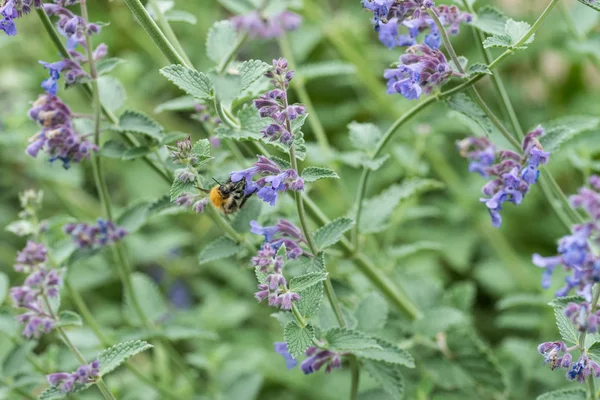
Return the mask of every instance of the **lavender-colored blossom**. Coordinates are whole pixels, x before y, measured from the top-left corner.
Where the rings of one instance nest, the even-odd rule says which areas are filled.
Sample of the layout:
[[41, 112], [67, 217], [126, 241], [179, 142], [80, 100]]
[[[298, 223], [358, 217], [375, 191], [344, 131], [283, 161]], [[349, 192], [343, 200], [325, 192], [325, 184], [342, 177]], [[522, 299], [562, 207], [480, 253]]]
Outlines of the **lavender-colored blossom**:
[[60, 2], [57, 4], [44, 4], [44, 9], [49, 16], [58, 16], [58, 20], [56, 24], [57, 29], [60, 34], [67, 38], [67, 49], [72, 52], [79, 45], [86, 47], [86, 37], [100, 32], [101, 28], [99, 24], [90, 23], [80, 16], [75, 14], [63, 6], [66, 5], [71, 5]]
[[35, 269], [44, 265], [47, 260], [47, 254], [48, 250], [44, 244], [29, 240], [24, 249], [17, 254], [16, 262], [14, 266], [15, 271], [20, 272], [28, 273]]
[[550, 368], [553, 370], [560, 367], [565, 368], [569, 368], [571, 365], [572, 355], [568, 352], [571, 350], [567, 348], [564, 342], [560, 341], [554, 342], [546, 342], [542, 343], [538, 346], [538, 350], [540, 354], [544, 355], [544, 364], [550, 364]]
[[330, 373], [333, 369], [341, 367], [341, 357], [345, 354], [328, 350], [320, 349], [316, 347], [309, 347], [306, 351], [307, 358], [302, 362], [300, 368], [306, 374], [310, 374], [319, 370], [322, 366], [326, 366], [325, 373]]
[[600, 311], [592, 311], [590, 303], [585, 301], [579, 304], [571, 302], [564, 308], [564, 314], [580, 332], [596, 333], [598, 330], [598, 326], [600, 315]]
[[290, 222], [281, 218], [276, 225], [264, 227], [254, 220], [250, 222], [251, 228], [251, 233], [259, 235], [264, 235], [266, 244], [267, 242], [277, 251], [281, 245], [285, 245], [287, 253], [287, 257], [290, 259], [295, 259], [304, 253], [300, 246], [301, 242], [306, 244], [306, 240], [301, 230]]
[[262, 15], [259, 11], [255, 10], [246, 14], [232, 17], [231, 20], [238, 32], [247, 32], [251, 38], [255, 38], [268, 39], [280, 37], [287, 31], [291, 31], [297, 29], [300, 25], [302, 21], [302, 16], [290, 11], [285, 11], [269, 16]]
[[540, 126], [526, 135], [522, 144], [523, 156], [508, 150], [498, 151], [488, 139], [483, 137], [469, 137], [458, 142], [457, 147], [460, 155], [470, 160], [469, 171], [477, 173], [491, 180], [483, 186], [482, 192], [486, 197], [479, 199], [487, 207], [491, 217], [493, 226], [500, 227], [502, 222], [501, 211], [504, 203], [509, 202], [519, 205], [529, 190], [530, 185], [537, 181], [539, 164], [546, 164], [549, 158], [549, 153], [543, 151], [537, 137], [541, 136], [545, 131]]
[[96, 248], [112, 244], [122, 239], [128, 232], [123, 228], [118, 226], [113, 222], [99, 218], [96, 224], [92, 225], [85, 223], [74, 224], [72, 223], [68, 224], [63, 227], [64, 232], [70, 235], [79, 248]]
[[74, 372], [70, 373], [60, 372], [47, 375], [47, 381], [52, 386], [57, 386], [63, 394], [66, 394], [72, 392], [77, 388], [77, 384], [84, 385], [95, 382], [98, 378], [100, 373], [100, 360], [93, 360], [90, 364], [82, 365]]
[[26, 150], [27, 154], [34, 157], [42, 150], [50, 156], [50, 161], [61, 160], [64, 168], [69, 168], [72, 162], [80, 162], [82, 159], [90, 157], [90, 153], [97, 150], [97, 146], [82, 138], [75, 129], [72, 122], [72, 113], [68, 106], [62, 102], [60, 98], [52, 94], [43, 94], [33, 103], [32, 107], [29, 111], [29, 115], [31, 119], [38, 122], [42, 128], [42, 130], [29, 139], [30, 143]]
[[287, 369], [293, 369], [297, 364], [297, 360], [292, 357], [288, 350], [287, 345], [285, 342], [275, 342], [274, 347], [276, 352], [282, 355], [285, 360]]
[[34, 8], [39, 8], [43, 5], [41, 0], [4, 0], [0, 2], [0, 16], [2, 16], [2, 20], [0, 20], [0, 30], [4, 31], [9, 36], [15, 36], [17, 32], [16, 26], [14, 20], [27, 14]]
[[422, 93], [429, 94], [435, 88], [440, 87], [447, 82], [450, 77], [457, 74], [451, 68], [442, 52], [421, 44], [409, 47], [404, 54], [400, 57], [400, 61], [396, 68], [388, 69], [384, 71], [384, 78], [388, 79], [387, 86], [387, 94], [393, 94], [398, 93], [408, 99], [413, 100], [419, 99]]
[[585, 353], [578, 360], [578, 361], [572, 364], [566, 375], [567, 378], [571, 380], [576, 380], [581, 383], [583, 383], [587, 377], [592, 376], [596, 378], [600, 376], [600, 365], [599, 365], [588, 357]]

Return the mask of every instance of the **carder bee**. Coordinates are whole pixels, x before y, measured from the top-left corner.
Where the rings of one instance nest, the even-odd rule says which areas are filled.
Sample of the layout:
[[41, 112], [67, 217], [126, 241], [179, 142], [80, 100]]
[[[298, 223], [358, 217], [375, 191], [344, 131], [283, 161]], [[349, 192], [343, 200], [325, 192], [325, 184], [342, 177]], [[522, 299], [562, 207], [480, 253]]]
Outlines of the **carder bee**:
[[245, 194], [246, 184], [245, 178], [237, 182], [232, 182], [230, 178], [223, 184], [220, 183], [213, 178], [217, 184], [209, 192], [209, 196], [211, 203], [225, 214], [232, 214], [240, 210], [244, 205], [248, 199], [254, 193]]

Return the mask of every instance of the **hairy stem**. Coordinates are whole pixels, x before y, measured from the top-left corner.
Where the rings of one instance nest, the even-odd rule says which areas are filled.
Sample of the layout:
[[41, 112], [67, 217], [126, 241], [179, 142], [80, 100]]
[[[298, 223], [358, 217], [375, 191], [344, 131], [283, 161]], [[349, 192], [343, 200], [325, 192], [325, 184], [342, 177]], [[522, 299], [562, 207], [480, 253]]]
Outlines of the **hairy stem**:
[[191, 66], [192, 64], [181, 44], [177, 38], [168, 21], [164, 13], [160, 9], [158, 2], [155, 0], [150, 0], [149, 2], [153, 9], [153, 13], [154, 13], [159, 24], [165, 35], [177, 52], [180, 57], [189, 65]]

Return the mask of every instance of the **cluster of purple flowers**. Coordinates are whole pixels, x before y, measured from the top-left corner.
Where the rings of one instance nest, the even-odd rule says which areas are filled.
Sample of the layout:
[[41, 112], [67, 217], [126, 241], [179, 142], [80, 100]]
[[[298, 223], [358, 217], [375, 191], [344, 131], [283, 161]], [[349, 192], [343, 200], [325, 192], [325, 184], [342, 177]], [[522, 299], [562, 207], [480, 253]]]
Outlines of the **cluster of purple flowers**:
[[500, 227], [502, 222], [500, 213], [503, 203], [510, 202], [519, 205], [528, 191], [530, 185], [536, 183], [539, 176], [539, 165], [548, 163], [549, 153], [543, 151], [542, 147], [537, 138], [545, 133], [541, 125], [526, 135], [522, 143], [523, 155], [507, 150], [498, 151], [492, 143], [485, 137], [469, 137], [457, 143], [457, 147], [461, 155], [470, 160], [469, 171], [478, 173], [483, 177], [492, 178], [481, 190], [486, 197], [480, 199], [487, 207], [491, 216], [493, 226]]
[[27, 14], [31, 11], [32, 7], [39, 8], [42, 6], [42, 0], [3, 0], [0, 4], [0, 15], [3, 18], [0, 22], [0, 30], [4, 31], [9, 36], [15, 36], [17, 32], [16, 26], [13, 20]]
[[[273, 161], [263, 156], [258, 156], [258, 161], [250, 168], [240, 171], [235, 171], [231, 173], [230, 178], [232, 182], [238, 182], [245, 178], [246, 182], [245, 194], [256, 193], [259, 198], [271, 205], [275, 205], [278, 198], [278, 193], [289, 190], [296, 191], [302, 191], [304, 188], [304, 180], [298, 174], [296, 170], [292, 169], [283, 170]], [[257, 180], [253, 182], [253, 177], [257, 175], [262, 176]]]
[[578, 347], [567, 348], [564, 342], [560, 341], [555, 342], [546, 342], [542, 343], [538, 346], [538, 350], [544, 357], [544, 363], [549, 363], [552, 370], [559, 368], [568, 368], [566, 377], [571, 380], [576, 380], [582, 384], [588, 376], [596, 377], [600, 377], [600, 366], [591, 359], [584, 352], [576, 362], [572, 362], [572, 355], [569, 353]]
[[30, 143], [26, 150], [27, 154], [35, 158], [41, 149], [50, 156], [50, 161], [52, 162], [58, 159], [63, 163], [63, 168], [69, 168], [72, 162], [80, 162], [82, 159], [90, 157], [90, 151], [97, 151], [97, 146], [91, 143], [78, 134], [73, 125], [71, 109], [58, 97], [52, 94], [42, 94], [38, 98], [32, 105], [32, 107], [29, 111], [29, 117], [40, 124], [42, 130], [29, 139]]
[[[179, 182], [186, 183], [193, 183], [197, 181], [197, 175], [194, 169], [200, 161], [198, 157], [193, 151], [193, 146], [190, 135], [187, 138], [177, 141], [175, 146], [169, 146], [170, 153], [169, 154], [175, 164], [185, 165], [185, 167], [176, 171], [176, 178]], [[202, 213], [208, 203], [208, 199], [204, 194], [198, 193], [185, 192], [175, 199], [175, 203], [180, 206], [187, 208], [191, 208], [197, 213]]]
[[276, 224], [277, 225], [264, 227], [254, 220], [250, 222], [251, 228], [251, 233], [265, 236], [265, 242], [268, 243], [276, 250], [280, 248], [282, 244], [286, 246], [287, 257], [290, 259], [296, 259], [304, 253], [303, 249], [300, 246], [301, 243], [307, 243], [305, 238], [301, 230], [289, 221], [282, 219]]
[[273, 122], [262, 130], [263, 136], [271, 141], [279, 140], [283, 144], [289, 145], [293, 143], [294, 135], [292, 131], [291, 122], [306, 113], [306, 109], [303, 105], [299, 104], [288, 105], [287, 92], [290, 82], [293, 78], [294, 74], [293, 70], [288, 71], [288, 62], [283, 57], [277, 60], [273, 60], [273, 69], [264, 74], [269, 78], [275, 89], [265, 93], [253, 102], [261, 117], [266, 118], [271, 118]]
[[[375, 31], [378, 32], [379, 39], [386, 47], [391, 48], [398, 46], [412, 46], [416, 44], [416, 39], [421, 33], [429, 30], [424, 39], [424, 43], [434, 50], [441, 46], [441, 38], [440, 33], [433, 19], [423, 10], [431, 9], [436, 13], [444, 26], [448, 28], [449, 33], [455, 35], [459, 33], [459, 24], [464, 23], [469, 23], [473, 20], [471, 15], [462, 11], [456, 6], [450, 6], [442, 5], [436, 8], [432, 0], [409, 0], [405, 1], [387, 0], [361, 0], [364, 8], [373, 12], [373, 23]], [[408, 34], [399, 35], [398, 30], [400, 26], [408, 28]]]
[[19, 322], [25, 325], [22, 335], [27, 338], [39, 338], [43, 332], [48, 333], [55, 327], [57, 321], [53, 313], [48, 308], [47, 299], [57, 298], [62, 281], [62, 270], [50, 269], [46, 268], [47, 254], [47, 249], [43, 244], [29, 241], [24, 249], [18, 253], [14, 267], [15, 271], [29, 273], [22, 286], [10, 288], [10, 294], [14, 307], [27, 309], [26, 312], [18, 316]]
[[421, 44], [409, 47], [404, 54], [400, 57], [400, 61], [396, 68], [386, 69], [384, 73], [384, 78], [388, 80], [387, 85], [387, 94], [393, 94], [397, 93], [410, 100], [419, 99], [422, 93], [429, 94], [434, 88], [442, 86], [451, 76], [460, 74], [453, 71], [448, 63], [444, 54], [439, 50], [430, 48], [426, 45]]
[[[557, 267], [562, 265], [571, 275], [565, 278], [565, 286], [556, 293], [557, 297], [565, 296], [573, 289], [577, 289], [577, 293], [581, 295], [589, 302], [592, 296], [592, 286], [600, 281], [600, 258], [596, 254], [594, 248], [599, 243], [600, 235], [600, 227], [598, 223], [600, 219], [600, 177], [594, 175], [590, 180], [591, 188], [584, 187], [580, 189], [578, 194], [571, 197], [570, 200], [573, 207], [582, 208], [591, 216], [592, 220], [586, 223], [572, 226], [572, 234], [562, 237], [558, 243], [558, 255], [549, 257], [543, 257], [538, 254], [533, 254], [533, 263], [537, 266], [545, 269], [541, 285], [545, 288], [550, 287], [552, 273]], [[588, 330], [596, 328], [595, 315], [586, 317], [591, 318], [592, 325], [589, 319], [586, 325], [585, 320], [579, 322], [581, 326], [588, 326]], [[595, 311], [589, 308], [585, 308], [589, 312]], [[569, 311], [574, 311], [572, 306]]]
[[[305, 353], [307, 357], [301, 364], [300, 367], [304, 374], [310, 374], [317, 371], [325, 365], [325, 369], [326, 373], [330, 373], [333, 369], [341, 367], [341, 358], [344, 354], [312, 346], [307, 349]], [[292, 357], [288, 350], [286, 342], [275, 342], [275, 351], [283, 356], [286, 362], [286, 367], [289, 369], [293, 369], [297, 364], [297, 360]]]
[[564, 310], [565, 315], [580, 332], [596, 333], [598, 330], [598, 324], [600, 321], [600, 311], [596, 310], [592, 310], [591, 303], [583, 301], [579, 304], [572, 302], [567, 305]]
[[297, 29], [300, 25], [302, 21], [302, 17], [295, 13], [288, 11], [284, 11], [267, 17], [262, 15], [257, 9], [246, 14], [232, 17], [231, 20], [238, 32], [247, 32], [251, 38], [257, 38], [268, 39], [280, 37], [287, 31], [291, 31]]
[[77, 388], [77, 384], [84, 385], [95, 382], [99, 376], [100, 370], [100, 360], [94, 360], [89, 364], [80, 366], [75, 372], [70, 373], [62, 372], [54, 373], [47, 375], [47, 380], [51, 386], [58, 386], [61, 392], [65, 394], [75, 391]]
[[124, 228], [116, 226], [114, 222], [99, 218], [94, 226], [84, 223], [75, 224], [71, 223], [68, 224], [63, 227], [64, 232], [70, 235], [79, 248], [96, 248], [112, 244], [122, 239], [128, 233]]
[[259, 291], [254, 294], [255, 298], [260, 302], [268, 298], [268, 305], [278, 307], [283, 310], [291, 310], [292, 304], [300, 299], [299, 295], [289, 290], [286, 279], [283, 274], [284, 261], [282, 257], [277, 255], [277, 251], [270, 243], [265, 242], [255, 257], [252, 258], [252, 263], [257, 269], [261, 273], [266, 275], [262, 283], [258, 284]]

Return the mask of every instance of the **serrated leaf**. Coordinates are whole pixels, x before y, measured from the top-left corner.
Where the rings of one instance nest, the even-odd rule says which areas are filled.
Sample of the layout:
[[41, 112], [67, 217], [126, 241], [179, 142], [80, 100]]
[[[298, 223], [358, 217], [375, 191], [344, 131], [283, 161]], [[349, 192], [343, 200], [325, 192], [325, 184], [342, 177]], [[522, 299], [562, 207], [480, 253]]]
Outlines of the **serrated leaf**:
[[479, 9], [477, 16], [470, 24], [486, 33], [494, 35], [501, 35], [505, 33], [505, 26], [508, 19], [503, 13], [494, 7], [487, 5]]
[[222, 63], [225, 58], [233, 51], [236, 45], [237, 32], [232, 22], [228, 20], [216, 21], [209, 30], [208, 32], [206, 44], [206, 53], [209, 58], [218, 65]]
[[207, 99], [212, 98], [214, 89], [211, 81], [204, 73], [179, 65], [170, 65], [161, 69], [160, 73], [186, 93], [197, 99]]
[[194, 25], [198, 22], [196, 16], [188, 12], [180, 10], [170, 10], [165, 12], [165, 16], [168, 21], [179, 22], [185, 22], [189, 24]]
[[484, 49], [497, 47], [501, 48], [505, 48], [507, 49], [512, 47], [512, 41], [509, 35], [504, 34], [500, 34], [502, 35], [497, 35], [486, 38], [483, 42]]
[[482, 63], [476, 63], [469, 65], [469, 66], [466, 72], [467, 72], [467, 76], [471, 76], [481, 74], [487, 74], [491, 75], [492, 73], [489, 69], [487, 65]]
[[68, 394], [73, 393], [77, 393], [89, 388], [92, 384], [83, 385], [79, 383], [76, 383], [70, 393], [65, 393], [57, 386], [53, 386], [46, 389], [38, 396], [38, 400], [49, 400], [65, 398]]
[[96, 68], [98, 76], [106, 74], [110, 72], [120, 64], [126, 62], [123, 59], [115, 57], [111, 57], [109, 58], [105, 58], [101, 59], [96, 62]]
[[192, 150], [192, 154], [194, 155], [201, 161], [211, 158], [211, 146], [209, 140], [205, 139], [200, 139], [193, 145]]
[[506, 374], [490, 350], [473, 331], [469, 326], [456, 326], [447, 332], [447, 343], [450, 354], [452, 354], [452, 363], [458, 366], [468, 374], [474, 381], [477, 386], [499, 393], [504, 393], [507, 388], [507, 383]]
[[321, 250], [330, 246], [338, 242], [341, 238], [343, 234], [351, 228], [354, 223], [352, 219], [344, 217], [340, 217], [330, 222], [326, 225], [317, 230], [314, 235], [314, 239], [317, 246]]
[[371, 337], [360, 331], [344, 328], [336, 328], [329, 330], [325, 333], [324, 338], [327, 342], [328, 349], [340, 352], [352, 352], [357, 350], [372, 349], [382, 349], [375, 338]]
[[359, 357], [375, 361], [382, 361], [388, 363], [400, 365], [410, 368], [414, 368], [415, 364], [413, 356], [408, 352], [384, 340], [377, 338], [377, 342], [382, 349], [374, 349], [376, 348], [357, 350], [352, 352]]
[[588, 347], [587, 352], [590, 357], [596, 362], [600, 362], [600, 342], [595, 342], [590, 346]]
[[313, 182], [322, 179], [332, 178], [333, 179], [339, 179], [338, 174], [334, 171], [328, 168], [312, 166], [307, 166], [309, 167], [304, 168], [302, 172], [301, 176], [305, 182]]
[[377, 361], [367, 360], [364, 363], [364, 368], [371, 377], [377, 381], [386, 392], [393, 396], [394, 399], [401, 399], [404, 392], [403, 376], [398, 365]]
[[600, 11], [600, 1], [596, 0], [577, 0], [581, 3], [597, 11]]
[[58, 316], [59, 320], [57, 326], [61, 327], [68, 326], [80, 326], [83, 324], [82, 319], [78, 314], [72, 311], [65, 310], [60, 312]]
[[179, 197], [185, 193], [190, 193], [194, 190], [195, 186], [194, 182], [182, 182], [178, 179], [175, 179], [171, 187], [170, 192], [170, 197], [171, 201], [175, 201]]
[[325, 272], [314, 272], [291, 278], [289, 283], [289, 287], [291, 291], [298, 293], [303, 291], [327, 279], [328, 274]]
[[564, 311], [562, 307], [555, 307], [554, 311], [557, 327], [559, 331], [560, 335], [565, 343], [570, 346], [578, 344], [579, 334], [575, 327], [568, 318], [564, 315]]
[[124, 88], [120, 81], [111, 76], [100, 76], [97, 81], [100, 101], [104, 108], [113, 112], [119, 109], [124, 105], [126, 97], [126, 93]]
[[234, 75], [230, 74], [224, 75], [220, 75], [213, 71], [209, 71], [208, 75], [212, 82], [213, 83], [215, 96], [223, 103], [229, 104], [231, 102], [240, 94], [242, 89], [241, 79], [239, 75]]
[[128, 149], [125, 144], [120, 141], [114, 140], [110, 140], [105, 142], [101, 149], [96, 153], [99, 155], [106, 158], [118, 159], [122, 159], [123, 156]]
[[348, 125], [349, 133], [349, 138], [352, 145], [357, 149], [371, 154], [377, 147], [378, 142], [382, 136], [381, 130], [375, 125], [371, 123], [360, 123], [353, 121]]
[[467, 322], [465, 314], [457, 310], [450, 307], [439, 307], [425, 311], [425, 316], [414, 323], [414, 330], [420, 334], [427, 337], [433, 337], [438, 333], [447, 331], [450, 327], [458, 325], [463, 325]]
[[321, 272], [325, 271], [325, 258], [323, 252], [319, 252], [315, 257], [302, 257], [300, 260], [300, 265], [302, 266], [302, 270], [306, 273], [317, 272]]
[[119, 118], [119, 124], [117, 130], [121, 132], [128, 132], [140, 134], [147, 136], [159, 142], [162, 138], [161, 134], [163, 130], [162, 126], [148, 116], [140, 112], [131, 110], [126, 110]]
[[600, 118], [592, 116], [569, 116], [550, 121], [542, 124], [542, 126], [545, 130], [545, 134], [539, 138], [539, 140], [545, 151], [553, 153], [560, 149], [561, 145], [576, 136], [587, 131], [597, 129], [600, 125]]
[[580, 303], [586, 300], [585, 299], [585, 298], [581, 296], [577, 295], [573, 295], [569, 296], [559, 297], [553, 299], [552, 301], [547, 304], [551, 306], [554, 308], [563, 308], [568, 305], [568, 303], [574, 302], [575, 303]]
[[312, 345], [312, 341], [315, 336], [315, 330], [312, 325], [308, 325], [304, 328], [302, 328], [294, 321], [287, 323], [284, 329], [284, 338], [288, 348], [289, 353], [295, 358], [299, 357]]
[[[364, 201], [361, 214], [360, 223], [360, 230], [364, 233], [370, 233], [379, 232], [387, 229], [387, 223], [396, 208], [401, 202], [425, 192], [443, 188], [443, 184], [437, 181], [428, 179], [411, 179], [400, 184], [396, 184], [391, 186], [378, 195]], [[381, 206], [385, 203], [385, 207]]]
[[342, 75], [351, 75], [356, 73], [356, 66], [353, 64], [337, 60], [331, 60], [329, 61], [322, 61], [305, 64], [297, 68], [296, 71], [297, 76], [301, 77], [306, 82], [314, 79], [334, 77], [338, 77]]
[[303, 316], [307, 319], [311, 317], [316, 314], [320, 307], [323, 297], [323, 284], [320, 282], [299, 293], [300, 299], [296, 304], [299, 311]]
[[289, 161], [288, 161], [276, 156], [271, 156], [270, 159], [276, 163], [282, 170], [291, 169], [292, 167]]
[[154, 113], [160, 113], [164, 111], [190, 111], [194, 110], [194, 106], [199, 103], [194, 97], [185, 95], [186, 96], [180, 96], [162, 103], [155, 107]]
[[8, 276], [3, 272], [0, 272], [0, 306], [1, 306], [6, 298], [8, 292], [9, 282]]
[[[143, 273], [134, 272], [131, 276], [133, 291], [141, 311], [149, 321], [156, 321], [164, 317], [168, 310], [163, 296], [159, 289], [152, 279]], [[129, 294], [125, 295], [126, 315], [132, 325], [140, 325], [142, 324], [138, 315], [138, 309], [133, 304]]]
[[36, 228], [30, 221], [24, 220], [18, 220], [10, 223], [5, 227], [5, 230], [10, 232], [18, 236], [27, 236], [36, 233]]
[[122, 158], [124, 160], [132, 160], [143, 157], [152, 152], [152, 151], [149, 147], [145, 146], [138, 146], [140, 147], [136, 147], [128, 149], [123, 153]]
[[120, 343], [109, 348], [100, 353], [98, 357], [100, 364], [100, 376], [103, 376], [111, 372], [117, 368], [127, 360], [135, 355], [153, 347], [151, 344], [143, 341], [135, 340], [136, 341], [131, 341]]
[[181, 132], [171, 132], [169, 133], [164, 135], [161, 141], [161, 145], [171, 144], [172, 143], [187, 138], [189, 135], [187, 133]]
[[203, 264], [212, 261], [220, 259], [229, 257], [235, 254], [241, 250], [241, 247], [234, 241], [226, 236], [222, 236], [211, 242], [206, 245], [202, 250], [199, 255], [199, 264]]
[[524, 44], [532, 43], [535, 35], [531, 35], [526, 41], [519, 46], [515, 47], [526, 35], [531, 27], [527, 22], [520, 21], [516, 21], [512, 19], [508, 19], [505, 24], [504, 29], [504, 33], [489, 37], [484, 40], [483, 44], [485, 48], [493, 47], [497, 47], [517, 49], [521, 49], [525, 48]]
[[273, 67], [271, 65], [259, 60], [249, 60], [243, 62], [239, 68], [239, 71], [241, 83], [241, 89], [242, 91], [246, 89], [253, 83], [261, 77], [268, 71]]
[[481, 108], [468, 96], [464, 93], [459, 93], [452, 96], [446, 100], [447, 103], [450, 108], [466, 116], [479, 125], [483, 130], [487, 136], [497, 133], [497, 130], [489, 118]]
[[582, 388], [570, 388], [568, 389], [564, 389], [556, 390], [549, 392], [543, 394], [537, 397], [536, 400], [584, 400], [588, 399], [586, 390]]
[[389, 308], [387, 303], [383, 297], [377, 293], [373, 292], [362, 299], [355, 312], [355, 316], [357, 320], [357, 329], [366, 332], [376, 332], [380, 330], [384, 327], [388, 317]]

